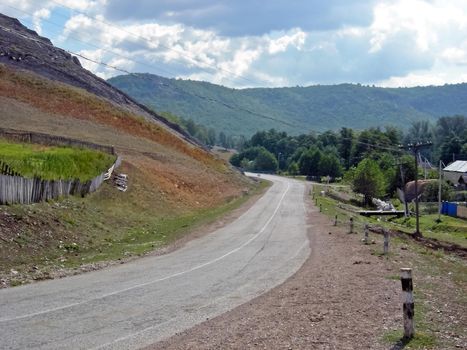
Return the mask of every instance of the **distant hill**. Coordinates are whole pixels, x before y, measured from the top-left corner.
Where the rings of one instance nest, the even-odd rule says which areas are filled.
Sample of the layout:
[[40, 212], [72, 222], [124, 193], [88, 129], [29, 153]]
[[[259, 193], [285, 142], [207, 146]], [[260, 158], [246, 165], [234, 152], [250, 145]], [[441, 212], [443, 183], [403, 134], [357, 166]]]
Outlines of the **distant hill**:
[[226, 133], [249, 136], [259, 130], [274, 128], [296, 134], [313, 130], [320, 131], [345, 127], [361, 129], [373, 126], [395, 125], [404, 128], [409, 126], [412, 121], [423, 119], [435, 119], [441, 116], [460, 114], [467, 115], [467, 84], [406, 88], [384, 88], [347, 84], [324, 86], [268, 88], [233, 89], [204, 82], [178, 79], [169, 79], [149, 74], [133, 74], [110, 78], [108, 82], [125, 92], [140, 102], [157, 111], [167, 111], [184, 118], [191, 118], [196, 122]]

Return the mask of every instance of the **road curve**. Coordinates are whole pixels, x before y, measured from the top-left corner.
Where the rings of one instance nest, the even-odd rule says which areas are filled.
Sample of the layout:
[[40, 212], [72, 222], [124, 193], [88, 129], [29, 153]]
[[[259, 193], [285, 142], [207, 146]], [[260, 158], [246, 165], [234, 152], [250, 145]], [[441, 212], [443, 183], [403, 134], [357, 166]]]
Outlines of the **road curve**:
[[41, 282], [25, 286], [0, 290], [0, 349], [136, 349], [156, 342], [229, 310], [261, 294], [282, 282], [300, 267], [309, 254], [309, 246], [306, 234], [305, 183], [269, 175], [261, 175], [266, 179], [273, 181], [273, 185], [254, 205], [234, 222], [203, 237], [189, 242], [182, 248], [164, 256], [149, 256], [130, 263], [63, 279]]

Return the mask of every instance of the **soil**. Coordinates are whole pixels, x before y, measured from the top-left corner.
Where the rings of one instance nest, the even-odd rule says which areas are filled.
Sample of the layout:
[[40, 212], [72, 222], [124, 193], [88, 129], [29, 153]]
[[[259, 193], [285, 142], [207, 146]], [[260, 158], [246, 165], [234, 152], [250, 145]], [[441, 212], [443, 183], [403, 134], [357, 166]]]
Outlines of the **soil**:
[[[311, 255], [298, 272], [281, 285], [259, 297], [226, 313], [149, 347], [144, 350], [169, 349], [393, 349], [401, 349], [407, 346], [396, 338], [388, 342], [384, 336], [402, 328], [401, 286], [398, 277], [400, 267], [427, 263], [417, 260], [420, 255], [403, 246], [389, 259], [374, 252], [382, 244], [381, 235], [374, 236], [374, 245], [363, 245], [355, 234], [347, 234], [347, 227], [334, 227], [332, 222], [313, 207], [309, 209], [309, 234]], [[424, 317], [433, 323], [432, 331], [436, 333], [436, 341], [420, 348], [452, 349], [467, 348], [465, 305], [460, 299], [458, 287], [450, 281], [441, 278], [438, 285], [443, 287], [443, 292], [431, 296], [430, 305]], [[415, 285], [421, 285], [433, 276], [419, 276]]]

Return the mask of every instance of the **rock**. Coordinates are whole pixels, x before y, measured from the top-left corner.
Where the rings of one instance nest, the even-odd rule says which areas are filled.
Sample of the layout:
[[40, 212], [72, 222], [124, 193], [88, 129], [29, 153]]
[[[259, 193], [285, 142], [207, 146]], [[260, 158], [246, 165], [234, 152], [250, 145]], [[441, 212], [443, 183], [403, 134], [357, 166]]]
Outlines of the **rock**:
[[12, 275], [18, 275], [19, 272], [17, 270], [11, 269], [10, 272]]

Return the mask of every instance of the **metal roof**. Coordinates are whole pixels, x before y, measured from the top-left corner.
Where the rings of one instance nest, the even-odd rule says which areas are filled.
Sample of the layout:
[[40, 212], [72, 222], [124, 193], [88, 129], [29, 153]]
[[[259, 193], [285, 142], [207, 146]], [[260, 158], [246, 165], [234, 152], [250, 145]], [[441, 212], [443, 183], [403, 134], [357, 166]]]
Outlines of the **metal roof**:
[[462, 161], [458, 160], [450, 164], [442, 170], [444, 171], [457, 172], [466, 173], [467, 171], [467, 161]]

